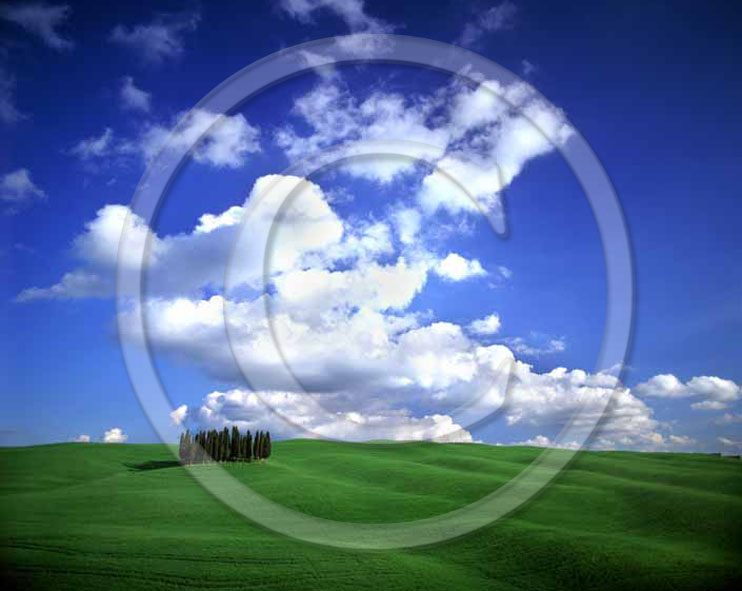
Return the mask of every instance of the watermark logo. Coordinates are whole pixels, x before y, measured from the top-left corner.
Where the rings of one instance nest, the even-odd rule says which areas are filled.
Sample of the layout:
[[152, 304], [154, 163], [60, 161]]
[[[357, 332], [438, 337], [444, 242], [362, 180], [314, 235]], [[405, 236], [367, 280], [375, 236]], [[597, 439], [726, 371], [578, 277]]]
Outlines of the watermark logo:
[[[549, 483], [569, 462], [576, 450], [546, 449], [532, 464], [511, 481], [476, 502], [449, 513], [412, 522], [377, 524], [344, 523], [299, 513], [263, 497], [223, 469], [204, 470], [186, 466], [196, 480], [222, 502], [245, 517], [272, 530], [305, 541], [344, 548], [383, 549], [428, 545], [474, 531], [513, 511]], [[504, 87], [521, 81], [509, 71], [479, 55], [451, 45], [412, 37], [380, 34], [371, 36], [374, 43], [357, 44], [344, 37], [321, 40], [282, 50], [241, 70], [211, 92], [193, 108], [221, 115], [229, 113], [265, 89], [304, 72], [360, 62], [396, 63], [437, 70], [477, 84], [484, 80], [497, 81]], [[606, 323], [596, 371], [606, 373], [623, 366], [631, 331], [633, 308], [633, 269], [628, 234], [618, 199], [605, 171], [585, 140], [573, 127], [568, 141], [522, 114], [559, 151], [581, 185], [593, 211], [602, 240], [607, 278], [607, 302]], [[425, 155], [445, 153], [446, 147], [392, 137], [369, 141], [347, 142], [315, 153], [293, 164], [249, 203], [233, 249], [233, 259], [249, 247], [263, 259], [264, 288], [268, 286], [275, 240], [280, 224], [304, 178], [326, 168], [369, 158], [402, 158], [425, 162], [479, 205], [467, 179], [447, 168], [441, 159], [428, 159]], [[151, 234], [133, 231], [134, 219], [129, 220], [122, 235], [119, 253], [125, 252], [128, 261], [140, 261], [140, 272], [132, 273], [120, 265], [117, 274], [117, 305], [129, 324], [126, 333], [140, 336], [119, 340], [134, 390], [153, 427], [164, 442], [173, 437], [169, 416], [174, 410], [159, 379], [148, 348], [144, 294], [144, 277]], [[131, 206], [132, 213], [150, 224], [177, 173], [199, 141], [190, 146], [166, 145], [152, 161], [137, 188]], [[498, 383], [491, 384], [496, 396], [475, 397], [452, 411], [451, 418], [465, 429], [487, 420], [506, 404], [514, 365], [506, 360], [497, 367]], [[303, 390], [302, 379], [286, 357], [269, 303], [258, 320], [271, 327], [269, 353], [283, 362], [275, 369], [296, 393]], [[576, 412], [555, 442], [585, 443], [602, 416], [592, 405], [589, 413]], [[257, 238], [251, 231], [251, 217], [268, 201], [276, 205], [268, 233]], [[243, 356], [232, 347], [234, 359], [246, 379], [258, 393], [262, 386]], [[504, 214], [480, 206], [497, 235], [506, 231]], [[224, 278], [225, 295], [240, 287], [231, 263]], [[229, 302], [224, 309], [226, 333], [233, 343]], [[504, 96], [497, 96], [513, 109], [519, 108]], [[291, 416], [281, 416], [288, 423], [301, 427]], [[319, 404], [313, 397], [307, 397], [307, 404]], [[503, 175], [498, 166], [490, 174]], [[611, 399], [605, 399], [604, 413]], [[320, 406], [316, 412], [328, 412]]]

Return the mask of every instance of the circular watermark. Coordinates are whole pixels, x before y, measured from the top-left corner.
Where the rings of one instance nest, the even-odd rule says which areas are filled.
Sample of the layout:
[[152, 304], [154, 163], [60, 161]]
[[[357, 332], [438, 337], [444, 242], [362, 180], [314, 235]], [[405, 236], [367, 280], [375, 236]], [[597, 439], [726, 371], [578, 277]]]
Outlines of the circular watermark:
[[[427, 545], [472, 532], [515, 510], [550, 482], [569, 462], [576, 450], [546, 449], [536, 460], [512, 480], [476, 502], [446, 514], [410, 522], [369, 524], [333, 521], [297, 512], [263, 497], [223, 469], [186, 468], [195, 479], [218, 499], [245, 517], [272, 530], [305, 541], [344, 548], [385, 549]], [[227, 114], [266, 88], [309, 70], [362, 62], [397, 63], [433, 69], [477, 82], [494, 79], [504, 85], [522, 81], [515, 75], [490, 60], [459, 47], [420, 38], [381, 34], [372, 36], [373, 43], [359, 44], [343, 37], [320, 40], [285, 49], [252, 64], [225, 81], [193, 107], [218, 115]], [[138, 260], [138, 273], [118, 264], [116, 288], [119, 323], [125, 317], [127, 338], [119, 340], [132, 385], [144, 411], [161, 440], [169, 442], [174, 434], [169, 415], [174, 410], [160, 381], [149, 350], [144, 299], [144, 272], [151, 245], [151, 233], [141, 232], [140, 219], [150, 226], [162, 199], [199, 140], [210, 131], [206, 128], [190, 147], [168, 141], [147, 168], [135, 192], [119, 245], [119, 262], [125, 252], [127, 261]], [[618, 371], [619, 375], [627, 352], [633, 316], [633, 268], [628, 234], [618, 198], [601, 164], [582, 136], [575, 129], [566, 143], [545, 134], [571, 168], [587, 196], [601, 236], [607, 275], [607, 304], [605, 329], [595, 372]], [[558, 435], [555, 445], [568, 441], [583, 444], [596, 427], [611, 398], [606, 398], [599, 413], [593, 405], [585, 417], [578, 410]], [[470, 425], [474, 415], [469, 415], [464, 424]]]

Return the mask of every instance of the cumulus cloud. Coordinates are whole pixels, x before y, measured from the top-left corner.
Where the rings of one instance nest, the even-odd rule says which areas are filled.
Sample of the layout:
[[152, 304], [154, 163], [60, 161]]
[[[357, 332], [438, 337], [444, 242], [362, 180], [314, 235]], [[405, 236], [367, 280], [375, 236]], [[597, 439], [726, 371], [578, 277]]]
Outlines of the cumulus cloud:
[[132, 76], [125, 76], [122, 80], [119, 92], [120, 101], [123, 108], [128, 110], [144, 112], [149, 112], [151, 107], [151, 94], [137, 87], [134, 83]]
[[85, 443], [89, 443], [91, 441], [91, 437], [90, 436], [85, 434], [81, 434], [74, 439], [75, 442]]
[[46, 195], [44, 191], [34, 184], [31, 178], [30, 173], [27, 168], [21, 168], [6, 174], [0, 178], [0, 202], [10, 206], [6, 213], [13, 213], [17, 212], [19, 207], [36, 200], [44, 199]]
[[122, 429], [118, 427], [113, 428], [105, 431], [102, 437], [102, 441], [105, 443], [125, 443], [128, 439], [128, 435], [125, 434]]
[[435, 270], [438, 275], [444, 279], [451, 281], [460, 281], [474, 277], [486, 275], [486, 272], [479, 261], [476, 259], [468, 260], [456, 253], [450, 253], [436, 265]]
[[684, 383], [672, 374], [661, 374], [653, 377], [635, 387], [635, 391], [641, 396], [647, 397], [670, 398], [694, 398], [698, 401], [691, 403], [691, 408], [698, 410], [719, 410], [727, 408], [730, 404], [742, 398], [742, 388], [732, 381], [714, 376], [696, 376]]
[[[496, 81], [485, 81], [473, 87], [456, 82], [429, 96], [410, 96], [376, 91], [360, 101], [338, 82], [324, 82], [295, 101], [292, 112], [311, 132], [298, 131], [292, 123], [276, 130], [275, 141], [291, 159], [297, 159], [328, 147], [346, 143], [333, 151], [333, 158], [342, 156], [350, 160], [339, 169], [346, 173], [385, 184], [419, 169], [419, 159], [434, 164], [436, 168], [425, 176], [417, 192], [417, 198], [422, 211], [429, 215], [443, 209], [452, 214], [481, 212], [502, 225], [501, 193], [522, 170], [529, 160], [552, 151], [566, 142], [573, 133], [561, 112], [546, 104], [529, 85], [522, 83], [503, 85]], [[405, 157], [357, 158], [352, 142], [374, 142], [382, 153], [387, 144], [391, 153], [399, 150], [395, 142], [405, 141]]]
[[172, 421], [173, 425], [178, 426], [182, 425], [188, 417], [188, 405], [183, 404], [170, 413], [170, 417]]
[[159, 237], [152, 232], [141, 218], [131, 213], [127, 206], [107, 205], [99, 210], [95, 218], [86, 224], [85, 231], [73, 241], [73, 254], [81, 261], [81, 267], [67, 274], [57, 285], [46, 288], [30, 288], [23, 291], [17, 299], [100, 297], [113, 295], [113, 275], [119, 258], [122, 268], [136, 272], [139, 263], [131, 250], [118, 248], [127, 219], [131, 220], [130, 240], [137, 244], [148, 242], [151, 246], [149, 259], [144, 264], [149, 272], [149, 293], [154, 295], [193, 294], [210, 286], [222, 285], [230, 253], [248, 207], [250, 211], [250, 243], [230, 270], [236, 283], [258, 287], [262, 285], [265, 248], [276, 216], [282, 203], [290, 193], [294, 193], [292, 207], [282, 215], [270, 260], [271, 269], [278, 273], [292, 270], [307, 252], [338, 246], [338, 256], [345, 256], [344, 248], [354, 244], [358, 252], [374, 248], [378, 243], [372, 229], [370, 234], [359, 233], [342, 222], [329, 206], [321, 189], [316, 185], [295, 177], [268, 175], [257, 180], [244, 205], [232, 207], [220, 214], [204, 214], [190, 233]]
[[491, 314], [483, 318], [472, 321], [469, 325], [469, 330], [477, 335], [492, 335], [497, 333], [501, 326], [501, 321], [498, 314]]
[[475, 44], [485, 33], [499, 31], [514, 27], [515, 16], [517, 13], [517, 6], [512, 2], [507, 0], [489, 8], [476, 16], [474, 21], [467, 23], [459, 38], [458, 42], [464, 46], [470, 46]]
[[223, 392], [215, 391], [205, 397], [198, 416], [201, 424], [214, 428], [220, 428], [226, 425], [236, 425], [242, 429], [269, 429], [275, 437], [322, 437], [356, 441], [387, 439], [396, 441], [427, 439], [452, 442], [472, 442], [471, 434], [454, 423], [449, 416], [437, 414], [415, 417], [405, 410], [387, 410], [366, 414], [353, 411], [323, 412], [307, 402], [307, 394], [275, 391], [255, 393], [239, 389]]
[[16, 4], [6, 4], [0, 8], [0, 17], [18, 25], [30, 33], [38, 37], [48, 46], [57, 50], [68, 50], [73, 47], [73, 43], [61, 36], [57, 29], [64, 25], [71, 13], [71, 8], [67, 5], [52, 5], [40, 3], [20, 3]]
[[158, 65], [168, 60], [176, 59], [182, 56], [185, 46], [185, 35], [195, 30], [200, 20], [200, 14], [194, 13], [166, 14], [159, 14], [150, 22], [129, 27], [119, 24], [111, 32], [109, 40], [114, 43], [130, 49], [141, 57], [148, 64]]

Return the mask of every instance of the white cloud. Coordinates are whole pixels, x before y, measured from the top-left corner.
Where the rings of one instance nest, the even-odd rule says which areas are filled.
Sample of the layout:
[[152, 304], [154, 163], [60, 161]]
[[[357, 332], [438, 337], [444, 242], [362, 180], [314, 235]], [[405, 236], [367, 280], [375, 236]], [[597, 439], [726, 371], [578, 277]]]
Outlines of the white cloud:
[[513, 273], [509, 268], [503, 265], [502, 265], [498, 267], [498, 270], [504, 279], [509, 279], [512, 277]]
[[718, 437], [717, 440], [727, 447], [742, 448], [742, 441], [734, 440], [730, 439], [726, 437]]
[[83, 161], [88, 161], [108, 156], [114, 151], [114, 136], [112, 128], [105, 128], [101, 135], [97, 136], [93, 136], [82, 140], [70, 149], [69, 153], [78, 157]]
[[[28, 288], [18, 295], [20, 301], [47, 298], [103, 297], [112, 295], [114, 273], [119, 255], [124, 269], [135, 271], [139, 266], [132, 250], [119, 250], [121, 235], [127, 219], [131, 215], [131, 241], [137, 245], [149, 240], [151, 247], [146, 266], [149, 270], [149, 294], [192, 294], [210, 286], [222, 285], [229, 256], [247, 208], [252, 205], [250, 216], [251, 242], [231, 269], [235, 282], [256, 287], [262, 285], [265, 248], [276, 215], [287, 195], [296, 189], [291, 206], [282, 216], [270, 254], [271, 272], [282, 273], [293, 269], [308, 252], [325, 250], [334, 245], [352, 245], [359, 252], [374, 248], [378, 241], [374, 232], [359, 235], [339, 219], [329, 206], [321, 189], [316, 185], [297, 178], [270, 175], [258, 179], [244, 205], [231, 207], [220, 215], [204, 214], [191, 233], [160, 237], [153, 234], [141, 218], [133, 215], [125, 205], [107, 205], [98, 211], [95, 219], [87, 223], [85, 231], [74, 240], [73, 252], [81, 262], [81, 266], [69, 273], [56, 285], [46, 288]], [[338, 255], [347, 254], [340, 247]]]
[[580, 448], [580, 445], [576, 442], [558, 443], [543, 435], [539, 435], [527, 440], [510, 444], [508, 445], [524, 446], [565, 449], [576, 450]]
[[75, 442], [84, 443], [88, 443], [92, 440], [90, 436], [85, 434], [81, 434], [74, 439]]
[[76, 270], [65, 274], [59, 282], [47, 288], [32, 287], [24, 289], [15, 299], [19, 302], [28, 302], [37, 300], [54, 299], [68, 300], [70, 299], [106, 297], [112, 293], [112, 282], [97, 275], [80, 270]]
[[641, 396], [648, 397], [671, 398], [698, 398], [703, 399], [691, 404], [691, 408], [695, 410], [719, 410], [727, 408], [730, 404], [742, 398], [742, 388], [732, 381], [713, 376], [697, 376], [683, 383], [675, 376], [671, 374], [661, 374], [653, 377], [635, 387], [635, 391]]
[[144, 112], [149, 112], [151, 107], [151, 94], [137, 87], [134, 83], [132, 76], [125, 76], [122, 80], [119, 95], [121, 103], [123, 108], [128, 110]]
[[123, 443], [127, 441], [128, 437], [121, 428], [116, 427], [105, 431], [102, 437], [102, 441], [105, 443]]
[[466, 46], [470, 46], [474, 44], [487, 32], [493, 32], [512, 28], [514, 24], [514, 18], [517, 12], [517, 6], [508, 0], [505, 1], [491, 7], [477, 16], [473, 22], [467, 23], [459, 39], [460, 44]]
[[9, 124], [15, 123], [25, 118], [25, 115], [18, 110], [15, 105], [15, 94], [16, 82], [14, 76], [10, 73], [0, 64], [0, 121]]
[[173, 425], [178, 426], [182, 425], [185, 421], [188, 416], [188, 406], [184, 404], [178, 407], [170, 413], [170, 417], [172, 421]]
[[400, 240], [404, 245], [411, 245], [415, 243], [421, 228], [421, 223], [422, 217], [419, 211], [413, 208], [405, 208], [395, 211], [392, 217]]
[[726, 425], [733, 424], [742, 423], [742, 414], [730, 413], [725, 413], [722, 417], [715, 419], [714, 423], [718, 425]]
[[16, 211], [19, 206], [23, 206], [34, 200], [44, 199], [46, 195], [44, 191], [34, 184], [27, 168], [21, 168], [6, 174], [0, 178], [0, 201], [10, 206], [12, 212]]
[[501, 321], [499, 315], [495, 314], [491, 314], [483, 318], [475, 320], [469, 324], [469, 330], [475, 334], [480, 335], [492, 335], [497, 333], [501, 326]]
[[67, 5], [53, 5], [38, 3], [16, 3], [0, 7], [0, 17], [17, 24], [42, 40], [50, 47], [57, 50], [67, 50], [73, 48], [73, 43], [61, 36], [57, 30], [67, 21], [71, 13], [71, 8]]
[[476, 259], [468, 260], [456, 253], [449, 253], [443, 260], [439, 261], [435, 268], [435, 272], [444, 279], [451, 281], [460, 281], [474, 277], [485, 276], [486, 272], [479, 261]]
[[157, 65], [166, 61], [179, 58], [184, 52], [184, 34], [194, 31], [197, 27], [201, 17], [198, 13], [183, 13], [179, 14], [159, 14], [151, 22], [130, 27], [119, 24], [114, 28], [109, 37], [110, 41], [130, 49], [136, 53], [147, 63]]
[[[101, 135], [83, 139], [68, 152], [85, 162], [102, 161], [134, 155], [140, 155], [146, 163], [154, 158], [161, 149], [186, 150], [194, 146], [190, 156], [197, 162], [220, 168], [238, 168], [245, 164], [248, 154], [260, 152], [259, 129], [249, 123], [242, 114], [222, 116], [202, 109], [195, 109], [189, 112], [178, 115], [170, 127], [157, 123], [148, 122], [137, 138], [117, 140], [112, 129], [106, 127]], [[143, 99], [140, 94], [135, 100], [140, 101], [140, 107]], [[133, 88], [137, 92], [143, 92]]]
[[[292, 112], [310, 129], [310, 133], [300, 133], [291, 123], [279, 128], [274, 136], [277, 143], [292, 161], [328, 147], [342, 145], [326, 158], [333, 160], [341, 156], [350, 159], [339, 169], [348, 174], [385, 183], [420, 169], [415, 161], [420, 160], [435, 164], [435, 170], [426, 175], [417, 192], [417, 198], [424, 214], [430, 215], [441, 209], [454, 214], [483, 212], [494, 222], [502, 218], [501, 193], [522, 170], [529, 160], [552, 151], [567, 141], [572, 132], [561, 112], [545, 103], [530, 85], [518, 82], [506, 86], [494, 81], [485, 81], [473, 88], [456, 82], [429, 96], [407, 96], [376, 91], [360, 101], [336, 81], [322, 83], [295, 101]], [[355, 141], [376, 143], [380, 152], [399, 152], [398, 142], [405, 142], [405, 157], [356, 157], [353, 146]]]
[[501, 341], [517, 354], [529, 357], [538, 357], [544, 355], [549, 355], [559, 353], [565, 351], [567, 345], [565, 339], [552, 337], [538, 333], [531, 333], [530, 338], [518, 337], [508, 337]]
[[[429, 439], [452, 442], [472, 442], [471, 434], [454, 423], [448, 415], [433, 414], [416, 417], [404, 410], [388, 410], [372, 413], [363, 413], [354, 411], [338, 412], [323, 412], [307, 402], [307, 394], [275, 391], [257, 393], [236, 389], [225, 392], [212, 392], [205, 397], [199, 412], [199, 421], [205, 426], [219, 428], [228, 425], [236, 425], [242, 429], [267, 429], [276, 437], [327, 437], [355, 441], [380, 440], [412, 440]], [[269, 406], [281, 415], [290, 419], [289, 423], [271, 410]]]
[[682, 446], [688, 446], [694, 444], [695, 440], [687, 436], [668, 435], [670, 436], [668, 438], [670, 443], [675, 445]]
[[387, 33], [393, 30], [392, 26], [367, 14], [363, 0], [280, 0], [280, 5], [283, 10], [293, 17], [305, 23], [310, 22], [315, 13], [319, 11], [326, 11], [333, 12], [342, 19], [351, 31], [369, 33]]
[[260, 151], [259, 136], [259, 129], [248, 123], [245, 117], [241, 114], [221, 116], [215, 113], [200, 109], [195, 109], [178, 117], [179, 121], [171, 128], [160, 125], [151, 125], [129, 148], [141, 153], [149, 161], [165, 146], [175, 149], [187, 149], [199, 141], [191, 155], [195, 161], [209, 164], [216, 167], [237, 168], [245, 164], [247, 155]]

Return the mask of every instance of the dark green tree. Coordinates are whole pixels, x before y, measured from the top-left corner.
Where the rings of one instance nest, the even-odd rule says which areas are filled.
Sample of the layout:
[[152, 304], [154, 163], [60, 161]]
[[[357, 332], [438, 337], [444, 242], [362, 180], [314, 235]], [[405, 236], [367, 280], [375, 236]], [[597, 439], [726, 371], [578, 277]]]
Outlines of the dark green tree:
[[271, 432], [267, 431], [264, 437], [263, 446], [263, 454], [262, 454], [265, 459], [269, 458], [271, 454], [271, 442], [270, 433]]
[[261, 458], [261, 450], [262, 432], [258, 430], [255, 435], [253, 446], [253, 459], [257, 460]]
[[191, 452], [192, 444], [190, 431], [187, 428], [182, 437], [181, 441], [180, 454], [181, 462], [184, 464], [190, 464], [192, 460], [191, 461], [192, 450]]
[[251, 461], [253, 456], [252, 449], [253, 445], [252, 440], [252, 435], [248, 429], [245, 436], [245, 448], [244, 457], [245, 461]]
[[231, 440], [230, 461], [238, 461], [240, 458], [240, 438], [241, 438], [238, 427], [233, 425], [231, 435]]
[[204, 443], [203, 436], [203, 432], [199, 431], [194, 439], [194, 443], [192, 451], [192, 463], [198, 464], [203, 463], [204, 451], [203, 447]]

